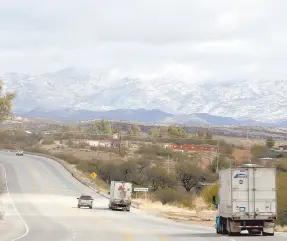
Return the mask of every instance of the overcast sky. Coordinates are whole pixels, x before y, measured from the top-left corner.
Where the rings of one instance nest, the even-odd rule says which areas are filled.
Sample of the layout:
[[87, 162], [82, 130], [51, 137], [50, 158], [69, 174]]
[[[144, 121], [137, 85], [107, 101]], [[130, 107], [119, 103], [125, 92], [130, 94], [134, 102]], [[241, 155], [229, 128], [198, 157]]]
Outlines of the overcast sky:
[[121, 74], [140, 76], [146, 78], [155, 78], [165, 76], [171, 76], [192, 82], [211, 81], [227, 81], [245, 79], [266, 79], [287, 80], [287, 0], [270, 1], [260, 0], [228, 0], [224, 1], [216, 0], [101, 0], [0, 0], [0, 73], [14, 72], [29, 73], [35, 74], [59, 70], [70, 66], [98, 71], [114, 71]]

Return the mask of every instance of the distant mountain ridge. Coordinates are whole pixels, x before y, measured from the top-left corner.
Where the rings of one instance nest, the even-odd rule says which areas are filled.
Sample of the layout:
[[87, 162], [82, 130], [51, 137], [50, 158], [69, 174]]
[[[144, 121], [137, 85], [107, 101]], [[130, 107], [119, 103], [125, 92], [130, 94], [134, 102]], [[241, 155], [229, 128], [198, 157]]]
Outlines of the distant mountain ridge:
[[152, 110], [138, 109], [134, 110], [130, 109], [121, 109], [106, 111], [99, 111], [79, 110], [65, 109], [52, 111], [36, 109], [28, 112], [17, 111], [13, 114], [20, 116], [27, 117], [39, 117], [43, 118], [59, 120], [64, 121], [79, 121], [95, 119], [100, 119], [104, 118], [110, 120], [121, 120], [139, 122], [143, 122], [150, 123], [161, 122], [165, 118], [173, 116], [174, 115], [158, 110]]
[[27, 117], [29, 118], [33, 117], [37, 117], [61, 121], [81, 121], [97, 119], [102, 119], [102, 118], [110, 120], [125, 121], [152, 123], [181, 124], [201, 124], [205, 125], [228, 126], [269, 126], [273, 127], [278, 126], [287, 126], [287, 121], [272, 123], [259, 122], [251, 120], [237, 120], [233, 118], [229, 117], [224, 117], [211, 115], [204, 113], [196, 113], [188, 115], [175, 115], [158, 110], [155, 109], [151, 110], [142, 109], [121, 109], [106, 111], [72, 110], [74, 109], [53, 110], [55, 111], [43, 110], [37, 109], [26, 112], [21, 112], [17, 111], [13, 113], [17, 116]]
[[213, 116], [227, 116], [237, 120], [251, 120], [270, 123], [284, 122], [287, 118], [287, 86], [286, 82], [273, 80], [267, 81], [244, 80], [235, 82], [223, 83], [194, 83], [194, 79], [187, 83], [178, 78], [169, 77], [169, 76], [163, 78], [153, 77], [148, 79], [142, 76], [131, 76], [119, 77], [112, 72], [102, 73], [92, 73], [72, 68], [68, 68], [57, 72], [35, 75], [12, 73], [1, 76], [5, 83], [5, 87], [9, 90], [16, 91], [17, 97], [14, 102], [15, 111], [22, 111], [27, 112], [37, 109], [45, 109], [50, 111], [67, 109], [86, 110], [94, 112], [99, 111], [126, 109], [156, 109], [175, 115], [192, 115], [192, 113], [207, 113]]

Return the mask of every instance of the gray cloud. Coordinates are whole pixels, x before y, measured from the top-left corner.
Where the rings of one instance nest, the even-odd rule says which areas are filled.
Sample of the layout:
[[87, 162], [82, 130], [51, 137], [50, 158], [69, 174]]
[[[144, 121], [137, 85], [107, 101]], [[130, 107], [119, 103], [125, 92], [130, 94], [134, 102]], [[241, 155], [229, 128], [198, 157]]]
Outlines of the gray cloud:
[[222, 81], [246, 79], [273, 79], [286, 80], [287, 72], [285, 67], [287, 48], [286, 44], [287, 38], [286, 27], [287, 17], [285, 13], [287, 2], [283, 0], [274, 1], [260, 0], [225, 1], [155, 0], [136, 1], [132, 0], [111, 1], [89, 0], [55, 0], [45, 1], [29, 0], [21, 1], [0, 1], [0, 73], [12, 72], [39, 73], [52, 71], [71, 66], [82, 68], [88, 68], [94, 71], [115, 71], [124, 75], [140, 76], [154, 78], [162, 76], [169, 76], [194, 82], [209, 81]]

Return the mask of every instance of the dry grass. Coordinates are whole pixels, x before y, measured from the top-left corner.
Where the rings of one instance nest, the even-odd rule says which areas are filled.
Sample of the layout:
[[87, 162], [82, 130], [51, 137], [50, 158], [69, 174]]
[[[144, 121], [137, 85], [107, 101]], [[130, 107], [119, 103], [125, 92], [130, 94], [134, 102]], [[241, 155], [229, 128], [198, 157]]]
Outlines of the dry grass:
[[172, 205], [168, 204], [164, 205], [160, 202], [153, 202], [148, 199], [136, 199], [135, 201], [140, 203], [140, 209], [141, 209], [154, 214], [170, 219], [178, 221], [185, 222], [207, 226], [214, 226], [215, 218], [215, 213], [213, 210], [209, 209], [202, 199], [198, 197], [195, 201], [195, 208], [192, 210], [176, 205]]
[[276, 232], [287, 232], [287, 226], [281, 227], [283, 226], [276, 226], [275, 228]]
[[234, 149], [233, 150], [232, 155], [237, 163], [238, 164], [243, 163], [247, 160], [249, 159], [250, 153], [249, 155], [249, 150], [244, 150], [236, 148]]
[[100, 151], [93, 151], [89, 149], [85, 149], [69, 148], [70, 147], [62, 148], [57, 148], [56, 144], [51, 146], [42, 146], [42, 148], [54, 154], [61, 153], [69, 154], [72, 155], [81, 160], [90, 160], [95, 159], [102, 160], [107, 163], [117, 163], [125, 161], [118, 155], [114, 153], [109, 154], [111, 153]]
[[236, 137], [222, 136], [216, 136], [218, 135], [214, 136], [214, 139], [219, 140], [223, 140], [227, 143], [229, 144], [233, 144], [237, 146], [243, 146], [241, 145], [246, 144], [250, 142], [253, 144], [265, 144], [265, 141], [260, 139], [248, 139], [240, 137]]
[[[265, 145], [265, 140], [259, 139], [255, 139], [249, 138], [249, 139], [242, 137], [238, 137], [220, 136], [216, 135], [214, 136], [213, 136], [215, 140], [223, 140], [227, 142], [229, 144], [233, 144], [237, 146], [242, 146], [243, 144], [247, 145], [250, 141], [252, 146], [254, 144]], [[283, 144], [287, 144], [287, 141], [285, 140], [280, 140], [280, 144], [283, 145]]]

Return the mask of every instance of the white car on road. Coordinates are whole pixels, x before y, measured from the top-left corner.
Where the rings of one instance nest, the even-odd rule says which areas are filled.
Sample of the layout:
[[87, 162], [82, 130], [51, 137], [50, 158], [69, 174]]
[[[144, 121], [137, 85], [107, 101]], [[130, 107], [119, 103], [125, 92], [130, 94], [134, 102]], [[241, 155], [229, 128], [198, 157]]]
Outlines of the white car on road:
[[85, 207], [90, 207], [88, 208], [92, 209], [93, 203], [93, 198], [91, 196], [87, 195], [81, 195], [78, 199], [77, 197], [78, 201], [78, 208]]
[[18, 150], [16, 153], [17, 156], [23, 156], [24, 155], [23, 150]]

